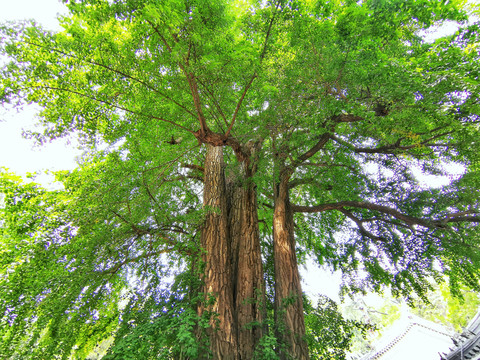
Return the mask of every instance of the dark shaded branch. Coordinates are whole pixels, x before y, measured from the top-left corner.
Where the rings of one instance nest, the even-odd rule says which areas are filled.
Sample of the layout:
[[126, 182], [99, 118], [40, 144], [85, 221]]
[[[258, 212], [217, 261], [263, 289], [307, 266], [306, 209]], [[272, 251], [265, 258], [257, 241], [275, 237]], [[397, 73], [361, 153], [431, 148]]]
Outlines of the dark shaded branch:
[[318, 188], [322, 188], [325, 190], [332, 190], [332, 185], [319, 183], [317, 178], [300, 178], [292, 180], [291, 180], [288, 185], [289, 189], [291, 189], [297, 186], [302, 185], [313, 185], [317, 187]]
[[274, 206], [265, 202], [262, 202], [260, 203], [261, 205], [273, 210], [274, 208]]
[[296, 162], [295, 166], [299, 166], [301, 163], [315, 155], [317, 152], [321, 150], [330, 139], [332, 135], [330, 133], [326, 133], [322, 135], [321, 134], [320, 138], [316, 144], [310, 149], [300, 156], [299, 157]]
[[443, 147], [448, 146], [447, 144], [431, 143], [431, 141], [450, 134], [454, 132], [446, 132], [429, 137], [429, 138], [415, 144], [409, 145], [400, 145], [406, 139], [403, 137], [399, 138], [395, 143], [381, 146], [374, 148], [359, 148], [354, 146], [335, 136], [332, 136], [332, 139], [337, 142], [350, 148], [352, 148], [355, 153], [382, 154], [394, 154], [399, 151], [404, 151], [413, 149], [419, 147], [423, 146], [428, 147]]
[[357, 226], [361, 235], [369, 238], [375, 241], [387, 242], [387, 239], [375, 235], [366, 229], [363, 225], [363, 221], [354, 216], [352, 213], [344, 209], [340, 209], [339, 211], [341, 212], [355, 223]]
[[165, 183], [169, 183], [186, 180], [187, 179], [198, 180], [196, 181], [204, 182], [204, 178], [200, 176], [192, 175], [179, 175], [171, 178], [167, 178], [163, 179], [164, 184]]
[[378, 221], [391, 225], [402, 227], [406, 228], [412, 231], [414, 231], [414, 229], [408, 225], [407, 224], [396, 221], [393, 221], [383, 217], [370, 217], [372, 218], [367, 218], [361, 219], [362, 224], [363, 223], [368, 222], [374, 222]]
[[294, 167], [297, 167], [305, 161], [313, 156], [324, 147], [329, 140], [336, 137], [333, 135], [335, 128], [336, 124], [343, 122], [347, 122], [350, 123], [364, 120], [363, 118], [355, 115], [349, 114], [341, 114], [332, 117], [333, 124], [328, 132], [321, 135], [317, 143], [311, 148], [303, 154], [299, 156], [297, 160], [294, 164]]
[[135, 224], [130, 221], [129, 222], [126, 218], [115, 211], [114, 210], [110, 210], [111, 212], [123, 222], [131, 227], [135, 234], [139, 236], [148, 234], [152, 234], [151, 233], [149, 230], [143, 229], [139, 227]]
[[362, 121], [365, 119], [362, 117], [350, 114], [340, 114], [335, 116], [334, 115], [333, 120], [337, 123], [350, 123]]
[[113, 210], [110, 210], [114, 215], [118, 217], [121, 221], [128, 225], [132, 228], [138, 239], [138, 236], [146, 235], [157, 236], [164, 240], [171, 245], [175, 245], [176, 243], [175, 241], [163, 235], [159, 234], [162, 230], [163, 232], [167, 231], [181, 234], [188, 235], [189, 233], [179, 226], [174, 224], [157, 229], [153, 229], [149, 228], [145, 229], [139, 227], [135, 224], [133, 222], [129, 221], [123, 216]]
[[480, 223], [480, 216], [470, 216], [462, 217], [464, 216], [460, 216], [458, 217], [450, 218], [440, 221], [443, 223], [448, 223], [467, 222]]
[[443, 219], [433, 220], [425, 219], [407, 215], [391, 207], [368, 202], [346, 201], [340, 201], [342, 202], [324, 204], [313, 206], [300, 206], [292, 204], [291, 209], [295, 212], [312, 213], [316, 213], [334, 210], [342, 211], [346, 208], [352, 208], [363, 209], [380, 212], [394, 217], [410, 226], [417, 225], [429, 228], [444, 228], [446, 223], [467, 221], [470, 222], [480, 222], [480, 217], [474, 216], [469, 217], [457, 216], [447, 216]]
[[163, 231], [168, 231], [185, 235], [189, 235], [190, 233], [188, 232], [180, 226], [178, 225], [173, 224], [168, 226], [164, 226], [160, 229]]
[[[161, 209], [161, 207], [151, 192], [148, 184], [145, 177], [145, 172], [142, 172], [142, 181], [148, 196], [158, 209]], [[159, 226], [159, 223], [156, 212], [153, 212], [153, 215], [155, 219], [155, 221]]]

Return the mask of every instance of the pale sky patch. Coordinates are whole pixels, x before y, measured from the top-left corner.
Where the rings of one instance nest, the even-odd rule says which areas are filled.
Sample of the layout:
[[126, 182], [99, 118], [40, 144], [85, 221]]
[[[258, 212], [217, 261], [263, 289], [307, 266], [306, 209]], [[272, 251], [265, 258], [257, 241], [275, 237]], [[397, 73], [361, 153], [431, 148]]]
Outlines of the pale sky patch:
[[[5, 167], [19, 175], [25, 176], [27, 172], [39, 172], [72, 169], [76, 167], [75, 157], [81, 154], [75, 145], [70, 144], [65, 140], [56, 140], [41, 147], [35, 146], [34, 141], [22, 137], [23, 130], [35, 130], [37, 107], [32, 105], [27, 105], [21, 110], [6, 108], [0, 108], [0, 167]], [[57, 20], [57, 15], [67, 14], [67, 8], [60, 0], [0, 0], [0, 22], [28, 20], [34, 19], [46, 29], [57, 31], [61, 30]], [[46, 185], [53, 180], [51, 176], [42, 175], [35, 180]]]

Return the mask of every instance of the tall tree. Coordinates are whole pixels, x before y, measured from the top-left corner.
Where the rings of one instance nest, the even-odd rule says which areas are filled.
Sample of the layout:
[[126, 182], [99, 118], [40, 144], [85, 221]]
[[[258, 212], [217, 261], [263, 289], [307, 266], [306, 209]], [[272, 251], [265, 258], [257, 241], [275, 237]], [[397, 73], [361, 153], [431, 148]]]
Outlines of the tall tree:
[[[13, 59], [3, 68], [0, 94], [3, 104], [39, 103], [44, 132], [29, 135], [41, 142], [74, 133], [80, 137], [87, 150], [76, 171], [58, 174], [66, 190], [49, 193], [3, 174], [1, 277], [2, 355], [34, 358], [38, 356], [85, 357], [102, 340], [112, 341], [106, 358], [196, 358], [237, 359], [268, 358], [272, 346], [278, 359], [309, 359], [299, 267], [306, 253], [345, 274], [347, 288], [355, 291], [390, 286], [396, 294], [426, 293], [432, 281], [447, 277], [454, 292], [462, 283], [478, 290], [478, 154], [478, 25], [473, 24], [433, 43], [425, 43], [418, 33], [444, 20], [466, 21], [466, 14], [456, 2], [420, 1], [304, 1], [144, 0], [88, 0], [67, 2], [71, 14], [61, 19], [64, 32], [48, 33], [32, 23], [3, 26], [2, 52]], [[444, 187], [422, 187], [415, 176], [415, 169], [438, 176], [449, 162], [464, 166], [464, 173]]]

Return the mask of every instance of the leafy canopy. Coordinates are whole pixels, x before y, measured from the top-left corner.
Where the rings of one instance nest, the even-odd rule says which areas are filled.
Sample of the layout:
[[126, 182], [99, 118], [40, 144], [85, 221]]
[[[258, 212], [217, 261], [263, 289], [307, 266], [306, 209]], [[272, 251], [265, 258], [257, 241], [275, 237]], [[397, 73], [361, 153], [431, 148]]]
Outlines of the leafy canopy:
[[[112, 340], [107, 359], [196, 357], [207, 345], [196, 339], [194, 330], [208, 326], [207, 318], [199, 318], [194, 308], [198, 298], [199, 233], [204, 216], [202, 205], [204, 144], [225, 145], [227, 173], [236, 177], [241, 162], [254, 161], [257, 170], [250, 180], [257, 187], [268, 300], [272, 295], [274, 278], [272, 260], [272, 184], [280, 176], [278, 166], [291, 172], [289, 186], [299, 259], [314, 255], [318, 263], [342, 270], [349, 290], [392, 288], [395, 294], [426, 293], [432, 279], [440, 281], [446, 276], [454, 293], [464, 284], [479, 291], [478, 211], [479, 187], [479, 95], [478, 64], [479, 24], [465, 25], [466, 15], [457, 1], [241, 1], [69, 0], [69, 15], [60, 19], [64, 30], [58, 33], [47, 32], [32, 22], [2, 26], [1, 52], [12, 59], [1, 71], [0, 98], [5, 106], [39, 103], [43, 131], [28, 133], [40, 143], [70, 134], [78, 134], [86, 150], [77, 170], [57, 174], [65, 189], [49, 192], [32, 183], [26, 183], [5, 171], [1, 173], [0, 322], [0, 354], [24, 359], [49, 356], [85, 358], [101, 340]], [[414, 172], [445, 176], [447, 164], [460, 164], [465, 172], [444, 186], [422, 186]], [[454, 34], [427, 44], [418, 34], [447, 19], [465, 24]], [[315, 340], [319, 324], [311, 314], [308, 319]], [[258, 157], [250, 159], [246, 149], [258, 143]]]

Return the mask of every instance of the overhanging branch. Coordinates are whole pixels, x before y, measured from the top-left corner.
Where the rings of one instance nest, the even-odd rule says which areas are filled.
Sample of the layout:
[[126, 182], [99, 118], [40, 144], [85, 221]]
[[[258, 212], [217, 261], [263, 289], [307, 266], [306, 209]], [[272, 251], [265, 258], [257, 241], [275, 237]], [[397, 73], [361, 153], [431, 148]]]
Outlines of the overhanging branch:
[[78, 91], [65, 88], [61, 88], [48, 86], [39, 86], [39, 88], [45, 88], [43, 89], [65, 92], [77, 95], [117, 109], [139, 116], [157, 120], [168, 123], [172, 125], [182, 129], [190, 133], [195, 135], [195, 132], [175, 122], [166, 119], [132, 110], [122, 106], [118, 105], [106, 100], [96, 98], [95, 96], [85, 94]]
[[[439, 143], [431, 142], [444, 136], [452, 134], [454, 132], [450, 131], [437, 134], [417, 143], [408, 145], [401, 145], [407, 139], [404, 137], [397, 138], [397, 142], [373, 148], [363, 147], [356, 147], [342, 139], [334, 135], [332, 135], [331, 139], [339, 143], [352, 149], [355, 153], [378, 154], [394, 154], [400, 151], [405, 151], [420, 147], [444, 147], [449, 145], [444, 143]], [[419, 136], [422, 134], [413, 134]]]
[[[343, 211], [348, 210], [348, 208], [364, 209], [378, 212], [392, 216], [410, 226], [418, 225], [428, 228], [445, 228], [446, 223], [471, 222], [480, 223], [480, 216], [469, 216], [457, 215], [457, 213], [449, 214], [445, 218], [432, 220], [411, 216], [403, 213], [391, 207], [368, 202], [356, 201], [343, 201], [335, 203], [330, 203], [313, 206], [308, 206], [290, 205], [293, 212], [313, 213], [317, 213], [334, 210]], [[476, 211], [475, 214], [479, 214]]]
[[[188, 109], [184, 106], [162, 92], [157, 89], [153, 86], [145, 81], [138, 78], [120, 70], [99, 62], [93, 60], [85, 59], [80, 58], [73, 55], [65, 52], [58, 49], [54, 49], [48, 48], [46, 50], [60, 54], [64, 56], [72, 58], [78, 61], [84, 62], [84, 63], [100, 67], [104, 69], [117, 74], [121, 76], [129, 79], [142, 85], [148, 89], [154, 92], [167, 100], [171, 102], [195, 118], [195, 114]], [[31, 42], [26, 42], [29, 44], [36, 47], [45, 48], [45, 47], [39, 44]]]
[[383, 238], [384, 237], [377, 236], [372, 233], [366, 229], [363, 225], [363, 221], [354, 216], [350, 211], [344, 209], [340, 209], [340, 213], [341, 212], [355, 223], [357, 226], [361, 235], [369, 238], [375, 241], [387, 242], [387, 239]]
[[116, 273], [120, 270], [120, 268], [129, 263], [136, 262], [140, 260], [148, 258], [154, 256], [166, 253], [169, 253], [175, 250], [175, 248], [168, 248], [164, 249], [155, 251], [148, 251], [137, 256], [132, 258], [128, 258], [116, 264], [110, 268], [106, 270], [101, 271], [101, 274], [110, 274], [114, 275]]

